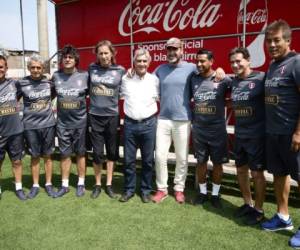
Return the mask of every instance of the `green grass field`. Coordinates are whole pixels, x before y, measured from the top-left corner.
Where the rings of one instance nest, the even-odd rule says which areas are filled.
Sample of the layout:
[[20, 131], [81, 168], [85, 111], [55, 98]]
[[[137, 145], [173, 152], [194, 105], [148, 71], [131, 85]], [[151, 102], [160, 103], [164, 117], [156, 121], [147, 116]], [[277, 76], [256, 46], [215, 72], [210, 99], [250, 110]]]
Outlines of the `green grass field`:
[[[262, 231], [259, 226], [253, 227], [244, 226], [241, 220], [237, 220], [233, 216], [234, 210], [243, 203], [234, 177], [225, 176], [222, 191], [224, 210], [220, 212], [212, 208], [209, 203], [202, 207], [195, 207], [190, 202], [196, 193], [193, 187], [193, 178], [189, 176], [186, 189], [187, 201], [185, 205], [176, 204], [173, 195], [160, 204], [143, 204], [138, 195], [127, 203], [121, 203], [117, 200], [111, 200], [103, 192], [97, 200], [91, 200], [90, 195], [93, 184], [93, 174], [91, 166], [87, 171], [86, 185], [87, 191], [84, 197], [80, 198], [75, 197], [75, 190], [77, 179], [73, 166], [71, 178], [71, 192], [62, 198], [56, 199], [49, 198], [43, 189], [35, 199], [22, 202], [15, 197], [13, 180], [11, 174], [10, 164], [7, 160], [3, 166], [2, 188], [3, 194], [0, 203], [0, 250], [15, 249], [290, 249], [287, 245], [289, 239], [293, 232], [282, 232], [272, 233]], [[290, 212], [296, 227], [300, 225], [299, 197], [294, 190], [292, 195]], [[276, 209], [271, 187], [269, 187], [265, 211], [267, 217], [272, 216]], [[27, 193], [31, 185], [29, 161], [26, 156], [24, 167], [24, 177], [23, 184]], [[115, 189], [118, 193], [122, 192], [123, 177], [121, 173], [123, 165], [118, 165], [114, 180]], [[55, 161], [54, 186], [60, 186], [59, 162]], [[41, 170], [41, 186], [44, 182], [43, 167]]]

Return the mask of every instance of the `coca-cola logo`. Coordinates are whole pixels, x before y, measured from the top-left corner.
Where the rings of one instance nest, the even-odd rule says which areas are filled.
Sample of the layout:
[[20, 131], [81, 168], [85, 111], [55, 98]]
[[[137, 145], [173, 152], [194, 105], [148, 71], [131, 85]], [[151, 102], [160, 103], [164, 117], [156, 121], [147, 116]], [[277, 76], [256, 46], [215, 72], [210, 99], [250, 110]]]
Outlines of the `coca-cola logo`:
[[[221, 4], [212, 4], [213, 0], [200, 0], [198, 5], [193, 4], [189, 6], [190, 0], [180, 0], [164, 1], [156, 3], [156, 4], [141, 6], [141, 0], [132, 0], [132, 7], [130, 3], [126, 6], [120, 16], [118, 27], [119, 33], [123, 36], [130, 36], [131, 32], [131, 27], [133, 28], [132, 33], [146, 32], [147, 33], [164, 31], [169, 32], [177, 28], [182, 31], [187, 28], [196, 29], [208, 28], [213, 26], [219, 19], [222, 15], [220, 12]], [[130, 8], [132, 8], [132, 16], [130, 16]]]
[[[268, 13], [266, 9], [258, 9], [253, 12], [247, 12], [246, 15], [246, 24], [252, 24], [252, 25], [264, 23], [268, 20], [267, 19]], [[238, 18], [238, 23], [241, 24], [243, 23], [243, 12], [240, 12]]]

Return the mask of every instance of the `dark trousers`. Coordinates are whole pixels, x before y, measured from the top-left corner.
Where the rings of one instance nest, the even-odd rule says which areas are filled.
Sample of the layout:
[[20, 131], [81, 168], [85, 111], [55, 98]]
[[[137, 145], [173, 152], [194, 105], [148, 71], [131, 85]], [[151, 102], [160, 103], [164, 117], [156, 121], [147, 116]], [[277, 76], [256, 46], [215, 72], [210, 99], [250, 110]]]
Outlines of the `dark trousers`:
[[137, 149], [140, 148], [142, 160], [141, 183], [141, 194], [149, 194], [152, 189], [152, 178], [154, 162], [154, 154], [155, 144], [156, 130], [157, 120], [155, 116], [150, 117], [141, 121], [136, 121], [129, 118], [125, 116], [124, 129], [124, 155], [125, 165], [124, 174], [125, 180], [124, 191], [129, 194], [133, 194], [135, 192], [136, 182], [136, 157]]

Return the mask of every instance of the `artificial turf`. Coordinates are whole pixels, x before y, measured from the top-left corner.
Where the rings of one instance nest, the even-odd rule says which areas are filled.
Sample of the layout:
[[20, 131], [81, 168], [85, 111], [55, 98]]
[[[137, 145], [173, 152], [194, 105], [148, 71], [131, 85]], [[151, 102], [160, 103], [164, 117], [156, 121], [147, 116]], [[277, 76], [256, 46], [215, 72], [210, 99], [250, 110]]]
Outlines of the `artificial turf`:
[[[244, 225], [241, 219], [235, 219], [233, 215], [236, 208], [242, 204], [235, 177], [225, 175], [224, 184], [221, 191], [224, 208], [221, 212], [217, 210], [208, 203], [201, 207], [192, 205], [191, 201], [196, 194], [191, 176], [188, 178], [186, 191], [187, 201], [183, 206], [176, 203], [170, 190], [170, 197], [160, 204], [146, 204], [142, 203], [138, 194], [127, 203], [121, 203], [117, 200], [112, 200], [103, 192], [98, 199], [93, 200], [89, 197], [94, 183], [92, 167], [88, 167], [86, 181], [86, 195], [78, 199], [75, 195], [75, 191], [77, 179], [75, 168], [73, 166], [70, 181], [72, 191], [61, 198], [55, 199], [48, 197], [43, 189], [35, 199], [23, 202], [18, 200], [15, 195], [10, 163], [6, 160], [3, 166], [2, 188], [3, 192], [0, 204], [0, 249], [138, 249], [289, 249], [287, 243], [292, 233], [287, 231], [274, 233], [262, 231], [259, 226], [250, 227]], [[295, 226], [300, 226], [299, 199], [297, 193], [293, 191], [290, 212]], [[267, 218], [272, 216], [276, 208], [271, 188], [269, 186], [267, 200], [264, 207]], [[29, 160], [26, 156], [24, 163], [24, 173], [23, 186], [27, 193], [30, 188], [31, 182]], [[118, 165], [114, 180], [115, 191], [121, 195], [123, 182], [122, 165]], [[60, 186], [59, 162], [55, 160], [53, 182], [56, 187]], [[43, 168], [41, 168], [41, 187], [44, 182]]]

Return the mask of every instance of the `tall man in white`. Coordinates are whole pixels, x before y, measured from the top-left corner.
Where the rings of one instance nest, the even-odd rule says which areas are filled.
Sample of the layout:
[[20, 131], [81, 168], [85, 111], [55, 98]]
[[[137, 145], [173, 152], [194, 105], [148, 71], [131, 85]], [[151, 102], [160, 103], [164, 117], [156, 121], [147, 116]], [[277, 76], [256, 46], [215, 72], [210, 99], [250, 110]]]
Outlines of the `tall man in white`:
[[157, 104], [156, 102], [159, 95], [159, 81], [157, 77], [147, 72], [151, 59], [151, 57], [148, 51], [143, 49], [139, 49], [135, 51], [134, 60], [134, 70], [135, 74], [132, 77], [124, 76], [122, 80], [121, 90], [121, 94], [124, 99], [124, 111], [125, 115], [124, 128], [125, 167], [124, 172], [125, 179], [124, 188], [124, 192], [120, 200], [122, 202], [126, 202], [134, 196], [136, 183], [136, 170], [135, 165], [137, 148], [140, 148], [142, 159], [141, 182], [141, 198], [144, 203], [151, 202], [150, 193], [152, 189], [152, 177], [154, 161], [154, 153], [157, 118], [156, 120]]

